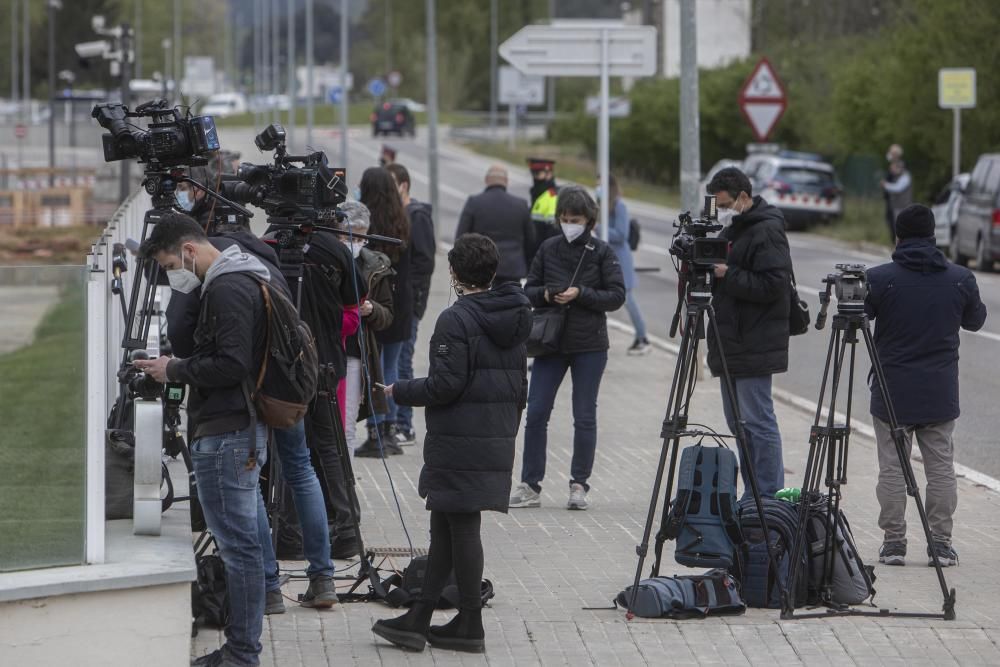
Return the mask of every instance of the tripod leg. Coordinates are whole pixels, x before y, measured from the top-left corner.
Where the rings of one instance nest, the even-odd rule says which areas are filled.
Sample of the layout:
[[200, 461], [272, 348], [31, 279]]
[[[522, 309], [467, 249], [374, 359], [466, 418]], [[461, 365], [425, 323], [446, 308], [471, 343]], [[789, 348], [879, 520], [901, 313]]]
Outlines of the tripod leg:
[[945, 620], [955, 620], [955, 590], [948, 588], [941, 564], [933, 547], [933, 538], [924, 506], [919, 491], [915, 475], [907, 451], [903, 429], [899, 426], [888, 389], [887, 380], [879, 358], [867, 321], [862, 330], [874, 373], [888, 414], [890, 427], [895, 448], [903, 474], [908, 494], [914, 499], [925, 535], [939, 584], [944, 598], [943, 613]]
[[721, 381], [725, 392], [731, 406], [736, 427], [734, 435], [745, 465], [747, 478], [755, 503], [772, 573], [779, 590], [780, 597], [787, 600], [789, 593], [785, 583], [781, 581], [778, 563], [770, 542], [768, 529], [756, 474], [747, 442], [734, 385], [728, 370], [714, 309], [710, 304], [707, 308], [709, 325], [714, 333], [722, 366]]
[[[630, 615], [635, 603], [643, 566], [648, 550], [649, 542], [667, 462], [668, 449], [671, 451], [668, 479], [668, 496], [663, 508], [667, 511], [679, 444], [679, 437], [677, 433], [683, 426], [679, 420], [686, 420], [685, 394], [684, 390], [688, 385], [688, 375], [692, 369], [692, 359], [696, 352], [697, 347], [693, 338], [697, 333], [697, 328], [690, 325], [697, 322], [697, 316], [689, 314], [678, 351], [667, 407], [667, 415], [663, 423], [663, 439], [651, 497], [644, 526], [642, 541], [636, 548], [636, 552], [639, 557], [634, 577], [631, 595], [628, 604], [628, 610]], [[658, 537], [658, 542], [655, 568], [658, 572], [662, 544]]]

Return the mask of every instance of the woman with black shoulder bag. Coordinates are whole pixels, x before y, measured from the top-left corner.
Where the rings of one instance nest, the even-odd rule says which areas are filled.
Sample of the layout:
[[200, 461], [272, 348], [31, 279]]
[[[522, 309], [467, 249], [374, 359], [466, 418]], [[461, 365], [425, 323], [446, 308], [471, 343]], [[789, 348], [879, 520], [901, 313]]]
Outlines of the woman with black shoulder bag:
[[535, 310], [533, 334], [527, 346], [534, 357], [529, 390], [521, 480], [510, 499], [510, 508], [540, 507], [541, 485], [545, 472], [548, 422], [558, 391], [568, 370], [571, 374], [574, 433], [568, 509], [587, 509], [587, 496], [596, 448], [596, 415], [599, 386], [607, 362], [609, 343], [605, 313], [619, 309], [624, 303], [626, 294], [622, 271], [615, 252], [605, 243], [591, 235], [597, 221], [598, 206], [582, 187], [568, 187], [559, 192], [555, 216], [562, 233], [543, 242], [534, 258], [524, 289]]

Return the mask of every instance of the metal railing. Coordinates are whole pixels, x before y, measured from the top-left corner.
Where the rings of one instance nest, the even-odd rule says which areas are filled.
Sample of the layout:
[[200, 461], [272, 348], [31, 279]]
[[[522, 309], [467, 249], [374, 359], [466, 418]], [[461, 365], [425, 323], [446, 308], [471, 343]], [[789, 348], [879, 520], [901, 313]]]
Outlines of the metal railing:
[[[123, 353], [121, 344], [127, 330], [122, 308], [132, 291], [134, 282], [140, 278], [133, 259], [127, 255], [128, 271], [115, 273], [113, 253], [117, 243], [126, 246], [129, 240], [142, 241], [145, 212], [151, 207], [150, 196], [141, 188], [129, 197], [115, 212], [87, 257], [89, 272], [87, 295], [88, 398], [87, 421], [88, 437], [87, 562], [96, 563], [104, 561], [105, 481], [105, 446], [108, 417], [119, 394], [119, 372]], [[157, 536], [160, 532], [161, 503], [160, 498], [162, 429], [162, 415], [158, 401], [152, 402], [135, 399], [135, 442], [134, 533]], [[159, 353], [159, 317], [154, 313], [146, 349], [151, 357]], [[112, 288], [116, 279], [120, 280], [121, 296]]]

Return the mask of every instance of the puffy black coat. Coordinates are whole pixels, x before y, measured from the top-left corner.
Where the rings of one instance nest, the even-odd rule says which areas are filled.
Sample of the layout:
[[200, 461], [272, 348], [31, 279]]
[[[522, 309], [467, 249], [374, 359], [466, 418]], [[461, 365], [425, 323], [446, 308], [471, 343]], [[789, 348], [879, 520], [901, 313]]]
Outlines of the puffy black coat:
[[544, 240], [534, 258], [523, 290], [534, 307], [542, 307], [556, 305], [545, 300], [546, 289], [553, 295], [571, 286], [570, 282], [582, 255], [586, 252], [573, 286], [580, 288], [580, 295], [568, 305], [560, 352], [564, 354], [607, 350], [609, 346], [606, 313], [619, 309], [625, 302], [624, 280], [617, 256], [610, 246], [586, 232], [571, 244], [561, 235]]
[[[750, 210], [734, 217], [733, 222], [718, 235], [729, 240], [730, 246], [725, 277], [715, 283], [713, 301], [723, 350], [730, 374], [734, 377], [751, 377], [786, 372], [788, 365], [790, 294], [792, 265], [785, 229], [785, 221], [780, 211], [757, 195]], [[713, 375], [721, 375], [722, 365], [713, 331], [709, 331], [708, 363]]]
[[493, 290], [464, 296], [439, 315], [430, 343], [430, 369], [427, 377], [399, 381], [394, 385], [393, 397], [398, 404], [426, 407], [427, 433], [424, 446], [424, 466], [420, 475], [419, 492], [429, 510], [451, 512], [508, 511], [516, 438], [527, 395], [526, 342], [531, 326], [530, 306], [520, 287], [508, 283]]
[[[900, 242], [892, 256], [894, 261], [868, 270], [869, 292], [865, 306], [867, 314], [875, 320], [874, 342], [884, 371], [898, 421], [905, 425], [932, 424], [953, 420], [959, 416], [959, 328], [975, 331], [983, 326], [987, 314], [973, 273], [946, 260], [931, 239], [907, 239]], [[871, 379], [871, 413], [883, 421], [889, 421], [879, 386]]]
[[420, 320], [426, 311], [431, 279], [435, 265], [436, 246], [431, 205], [423, 202], [412, 200], [406, 209], [410, 222], [410, 245], [412, 249], [411, 266], [413, 313]]
[[465, 233], [476, 233], [488, 236], [496, 245], [501, 256], [496, 277], [501, 280], [521, 280], [528, 272], [528, 260], [534, 251], [534, 227], [527, 202], [523, 199], [509, 194], [503, 185], [492, 185], [480, 194], [469, 197], [462, 210], [455, 234], [456, 239]]

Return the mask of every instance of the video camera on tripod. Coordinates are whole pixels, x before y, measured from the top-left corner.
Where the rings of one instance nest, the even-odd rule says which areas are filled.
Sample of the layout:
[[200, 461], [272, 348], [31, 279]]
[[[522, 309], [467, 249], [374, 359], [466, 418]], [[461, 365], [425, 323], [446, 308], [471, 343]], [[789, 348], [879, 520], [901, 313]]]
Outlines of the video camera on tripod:
[[718, 222], [716, 196], [706, 194], [700, 219], [692, 219], [690, 212], [682, 212], [674, 226], [676, 230], [669, 251], [672, 256], [676, 258], [675, 265], [678, 275], [679, 301], [670, 326], [670, 336], [675, 337], [679, 326], [683, 305], [686, 301], [709, 302], [711, 298], [715, 264], [726, 263], [729, 243], [726, 239], [708, 236], [723, 229], [723, 225]]
[[825, 290], [819, 294], [821, 307], [817, 315], [815, 326], [817, 330], [822, 330], [825, 326], [831, 297], [835, 292], [837, 299], [837, 309], [839, 313], [850, 314], [859, 314], [864, 312], [864, 305], [868, 292], [866, 269], [865, 264], [855, 264], [841, 263], [835, 265], [837, 272], [826, 276], [823, 281], [826, 285]]

